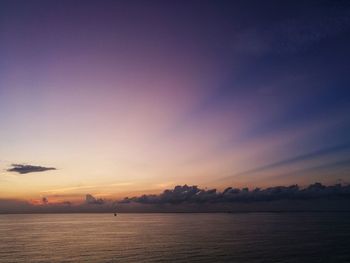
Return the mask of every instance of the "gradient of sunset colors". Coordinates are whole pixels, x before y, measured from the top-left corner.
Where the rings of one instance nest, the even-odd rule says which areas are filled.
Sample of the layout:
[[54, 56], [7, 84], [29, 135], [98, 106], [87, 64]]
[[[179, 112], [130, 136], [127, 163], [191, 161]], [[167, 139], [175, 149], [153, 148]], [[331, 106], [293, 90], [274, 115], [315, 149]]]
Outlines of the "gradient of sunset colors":
[[[39, 200], [46, 196], [50, 201], [81, 200], [88, 193], [101, 198], [116, 198], [144, 193], [155, 193], [178, 184], [188, 184], [221, 189], [230, 186], [264, 187], [293, 184], [305, 185], [317, 181], [327, 184], [350, 181], [350, 70], [350, 8], [346, 1], [309, 1], [305, 3], [290, 1], [180, 1], [0, 1], [0, 199]], [[8, 171], [13, 163], [57, 168], [52, 170], [22, 174]]]

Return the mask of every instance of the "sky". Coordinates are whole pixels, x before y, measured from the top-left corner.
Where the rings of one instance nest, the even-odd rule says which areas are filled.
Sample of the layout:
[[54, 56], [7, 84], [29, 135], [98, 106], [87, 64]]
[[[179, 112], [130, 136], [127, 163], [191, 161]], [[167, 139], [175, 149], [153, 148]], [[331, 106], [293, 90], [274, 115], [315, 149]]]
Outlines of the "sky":
[[141, 1], [65, 1], [4, 1], [0, 5], [0, 199], [40, 200], [44, 197], [53, 202], [83, 199], [88, 192], [97, 198], [117, 198], [144, 193], [158, 193], [167, 188], [185, 184], [221, 189], [231, 186], [263, 187], [294, 184], [305, 185], [315, 182], [329, 184], [350, 182], [350, 66], [350, 5], [348, 1]]

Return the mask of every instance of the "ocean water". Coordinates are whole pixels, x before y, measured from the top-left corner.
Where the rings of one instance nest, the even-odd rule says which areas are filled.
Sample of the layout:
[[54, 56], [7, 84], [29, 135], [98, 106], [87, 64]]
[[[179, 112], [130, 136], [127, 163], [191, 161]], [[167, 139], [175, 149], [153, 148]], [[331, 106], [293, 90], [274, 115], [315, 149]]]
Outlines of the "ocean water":
[[115, 217], [111, 214], [37, 214], [15, 215], [0, 215], [0, 262], [185, 262], [340, 262], [350, 262], [350, 213], [243, 213], [233, 214], [218, 213], [214, 214], [120, 214]]

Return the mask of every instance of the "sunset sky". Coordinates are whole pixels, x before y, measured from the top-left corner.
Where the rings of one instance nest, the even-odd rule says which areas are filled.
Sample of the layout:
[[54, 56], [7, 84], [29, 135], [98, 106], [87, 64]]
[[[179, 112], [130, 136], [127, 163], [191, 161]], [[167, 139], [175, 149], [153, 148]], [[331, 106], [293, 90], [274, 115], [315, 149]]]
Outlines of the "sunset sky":
[[304, 185], [318, 181], [327, 184], [350, 183], [350, 7], [346, 1], [222, 1], [64, 1], [5, 1], [0, 1], [0, 199], [15, 199], [34, 200], [46, 197], [50, 200], [80, 200], [88, 193], [101, 198], [116, 198], [143, 193], [156, 193], [179, 184], [185, 184], [222, 189], [228, 186], [263, 187], [294, 184]]

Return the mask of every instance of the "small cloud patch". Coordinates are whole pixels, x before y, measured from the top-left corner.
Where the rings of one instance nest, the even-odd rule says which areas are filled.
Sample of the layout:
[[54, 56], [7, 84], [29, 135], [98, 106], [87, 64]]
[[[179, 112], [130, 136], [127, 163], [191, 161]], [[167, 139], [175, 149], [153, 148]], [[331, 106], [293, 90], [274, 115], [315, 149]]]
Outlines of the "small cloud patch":
[[43, 197], [42, 200], [42, 204], [46, 205], [46, 204], [50, 203], [49, 202], [47, 197]]
[[52, 167], [47, 167], [31, 165], [17, 164], [11, 164], [12, 168], [7, 169], [8, 172], [15, 172], [20, 174], [24, 174], [36, 172], [42, 172], [52, 170], [56, 170], [56, 168]]
[[97, 205], [101, 205], [105, 203], [103, 199], [97, 198], [96, 198], [90, 194], [88, 194], [87, 193], [86, 198], [85, 200], [86, 204], [90, 205], [91, 204]]

